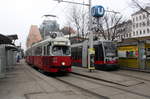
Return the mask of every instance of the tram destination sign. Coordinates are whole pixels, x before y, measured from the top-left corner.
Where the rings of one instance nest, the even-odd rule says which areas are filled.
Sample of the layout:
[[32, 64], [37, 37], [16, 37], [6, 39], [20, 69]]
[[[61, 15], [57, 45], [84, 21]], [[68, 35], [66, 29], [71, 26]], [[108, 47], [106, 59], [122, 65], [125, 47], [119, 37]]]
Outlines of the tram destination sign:
[[67, 45], [67, 42], [61, 41], [54, 41], [53, 44], [56, 45]]

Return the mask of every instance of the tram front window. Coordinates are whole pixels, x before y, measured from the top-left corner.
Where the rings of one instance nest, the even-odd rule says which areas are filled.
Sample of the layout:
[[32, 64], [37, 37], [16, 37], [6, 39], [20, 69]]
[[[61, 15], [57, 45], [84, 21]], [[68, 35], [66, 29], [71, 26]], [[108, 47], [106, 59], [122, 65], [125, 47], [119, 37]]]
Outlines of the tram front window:
[[70, 47], [68, 46], [60, 46], [56, 45], [52, 47], [52, 54], [55, 56], [66, 56], [70, 55]]
[[111, 42], [104, 42], [104, 46], [105, 54], [107, 57], [115, 57], [116, 55], [116, 46]]

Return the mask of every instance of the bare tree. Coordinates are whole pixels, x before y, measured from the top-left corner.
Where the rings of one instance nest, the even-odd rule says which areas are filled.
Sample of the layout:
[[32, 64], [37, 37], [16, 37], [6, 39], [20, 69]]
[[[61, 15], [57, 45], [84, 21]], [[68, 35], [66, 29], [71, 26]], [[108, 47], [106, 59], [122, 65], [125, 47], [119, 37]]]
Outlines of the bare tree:
[[88, 20], [86, 19], [89, 19], [85, 17], [87, 17], [87, 13], [85, 12], [86, 10], [85, 11], [81, 10], [81, 5], [80, 7], [76, 6], [72, 6], [71, 10], [70, 8], [70, 13], [68, 13], [69, 15], [67, 17], [67, 25], [69, 22], [70, 25], [76, 29], [78, 36], [78, 37], [82, 35], [83, 38], [87, 30], [87, 27], [88, 23], [87, 25]]
[[65, 26], [59, 31], [63, 32], [64, 35], [70, 35], [75, 33], [75, 32], [72, 27], [66, 26]]
[[121, 32], [120, 33], [118, 32], [117, 31], [119, 24], [122, 24], [120, 23], [124, 22], [123, 17], [122, 15], [115, 13], [106, 13], [104, 17], [99, 19], [93, 19], [98, 22], [94, 22], [94, 24], [98, 24], [96, 25], [98, 26], [92, 29], [96, 32], [96, 36], [95, 34], [96, 38], [97, 36], [101, 36], [106, 40], [113, 40], [111, 41], [115, 40], [115, 38], [119, 36]]
[[[150, 12], [145, 9], [146, 6], [150, 6], [149, 3], [144, 2], [144, 0], [138, 1], [140, 0], [132, 0], [131, 4], [132, 6], [132, 7], [145, 12], [149, 15], [150, 15]], [[146, 0], [149, 1], [150, 3], [150, 0]]]

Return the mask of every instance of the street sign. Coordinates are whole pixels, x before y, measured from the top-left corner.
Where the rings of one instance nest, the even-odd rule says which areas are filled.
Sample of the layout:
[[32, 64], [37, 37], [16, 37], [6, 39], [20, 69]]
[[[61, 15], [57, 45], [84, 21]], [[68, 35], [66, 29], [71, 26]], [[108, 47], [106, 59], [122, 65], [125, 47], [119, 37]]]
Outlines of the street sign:
[[95, 49], [93, 48], [89, 48], [88, 50], [89, 54], [95, 54]]
[[89, 48], [88, 51], [90, 60], [88, 66], [88, 70], [89, 68], [90, 72], [93, 70], [95, 70], [94, 63], [95, 51], [95, 49], [93, 48]]
[[97, 5], [99, 6], [93, 6], [91, 10], [91, 15], [94, 17], [103, 17], [105, 12], [105, 10], [103, 6]]

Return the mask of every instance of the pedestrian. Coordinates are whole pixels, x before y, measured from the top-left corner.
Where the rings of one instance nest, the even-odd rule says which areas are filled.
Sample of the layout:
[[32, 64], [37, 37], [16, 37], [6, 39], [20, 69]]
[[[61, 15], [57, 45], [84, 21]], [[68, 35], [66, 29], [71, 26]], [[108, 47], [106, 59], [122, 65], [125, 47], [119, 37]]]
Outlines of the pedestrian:
[[20, 61], [20, 56], [18, 52], [16, 57], [17, 59], [17, 63], [21, 62]]

